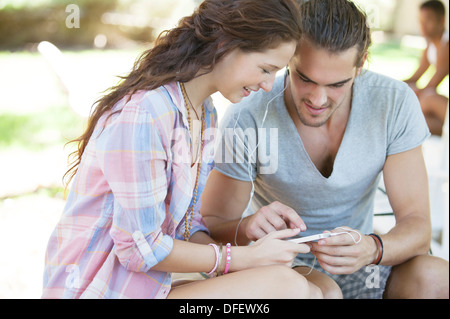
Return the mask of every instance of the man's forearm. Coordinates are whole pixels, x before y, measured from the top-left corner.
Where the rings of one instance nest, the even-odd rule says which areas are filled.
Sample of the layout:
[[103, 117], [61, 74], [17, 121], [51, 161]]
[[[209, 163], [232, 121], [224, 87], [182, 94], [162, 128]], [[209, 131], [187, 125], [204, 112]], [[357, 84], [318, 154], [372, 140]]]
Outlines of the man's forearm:
[[381, 264], [394, 266], [402, 263], [416, 256], [425, 254], [430, 250], [431, 234], [431, 230], [430, 221], [420, 216], [404, 217], [391, 231], [381, 237], [383, 241], [384, 249], [383, 258]]
[[213, 239], [218, 242], [227, 243], [229, 242], [234, 245], [236, 241], [238, 245], [249, 245], [250, 241], [245, 234], [245, 230], [248, 219], [248, 217], [242, 219], [232, 220], [228, 221], [214, 216], [205, 216], [204, 219], [207, 225]]

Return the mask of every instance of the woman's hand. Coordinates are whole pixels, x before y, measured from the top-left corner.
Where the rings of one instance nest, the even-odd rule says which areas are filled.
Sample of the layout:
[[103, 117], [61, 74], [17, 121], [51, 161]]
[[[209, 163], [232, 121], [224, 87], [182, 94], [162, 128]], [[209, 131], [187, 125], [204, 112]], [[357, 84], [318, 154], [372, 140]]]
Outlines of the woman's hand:
[[291, 268], [294, 258], [300, 253], [306, 254], [310, 251], [310, 247], [305, 244], [297, 244], [284, 240], [284, 239], [298, 235], [301, 229], [284, 229], [284, 230], [272, 232], [257, 241], [252, 245], [247, 248], [252, 251], [249, 254], [254, 262], [254, 267], [258, 266], [279, 265], [285, 265]]
[[293, 229], [298, 229], [302, 231], [306, 231], [306, 225], [298, 214], [291, 208], [279, 202], [274, 202], [269, 205], [263, 207], [250, 217], [246, 223], [245, 234], [249, 240], [256, 241], [273, 232], [290, 228]]

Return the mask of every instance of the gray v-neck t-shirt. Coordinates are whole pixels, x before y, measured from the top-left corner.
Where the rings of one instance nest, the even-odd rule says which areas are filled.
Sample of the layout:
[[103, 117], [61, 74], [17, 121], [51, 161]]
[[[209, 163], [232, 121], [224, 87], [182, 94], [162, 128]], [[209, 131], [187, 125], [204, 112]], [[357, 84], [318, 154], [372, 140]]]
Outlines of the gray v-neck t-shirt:
[[348, 226], [367, 234], [373, 231], [373, 215], [375, 195], [387, 156], [411, 150], [421, 145], [430, 134], [419, 103], [413, 91], [404, 83], [367, 70], [354, 81], [352, 108], [346, 130], [334, 163], [332, 174], [327, 178], [322, 175], [311, 160], [285, 105], [283, 94], [285, 83], [285, 76], [278, 77], [271, 92], [258, 91], [238, 104], [230, 106], [220, 124], [220, 136], [216, 145], [215, 169], [225, 175], [238, 180], [247, 181], [254, 180], [254, 194], [251, 204], [251, 211], [255, 212], [260, 208], [273, 202], [278, 201], [294, 209], [306, 223], [308, 230], [301, 235], [309, 235], [333, 229], [340, 226]]

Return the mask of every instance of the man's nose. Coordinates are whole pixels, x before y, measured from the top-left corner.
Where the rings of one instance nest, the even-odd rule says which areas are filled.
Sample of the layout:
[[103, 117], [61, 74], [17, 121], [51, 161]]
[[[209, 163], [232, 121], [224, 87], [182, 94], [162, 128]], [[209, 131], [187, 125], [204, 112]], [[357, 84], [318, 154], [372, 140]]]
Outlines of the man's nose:
[[327, 93], [326, 88], [316, 85], [314, 89], [310, 92], [309, 99], [311, 103], [312, 103], [314, 107], [321, 107], [326, 104], [328, 98], [327, 97]]

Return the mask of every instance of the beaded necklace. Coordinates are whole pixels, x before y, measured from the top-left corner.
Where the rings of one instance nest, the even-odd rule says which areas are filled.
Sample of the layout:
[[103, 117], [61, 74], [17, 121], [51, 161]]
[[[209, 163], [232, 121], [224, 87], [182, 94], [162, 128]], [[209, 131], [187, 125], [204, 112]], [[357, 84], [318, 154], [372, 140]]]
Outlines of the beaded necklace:
[[[187, 241], [189, 240], [192, 223], [195, 205], [197, 200], [198, 182], [201, 169], [203, 149], [203, 133], [205, 126], [205, 110], [202, 106], [202, 121], [200, 141], [201, 144], [200, 149], [200, 153], [199, 162], [197, 168], [197, 172], [194, 190], [194, 195], [191, 207], [187, 210], [185, 218], [185, 229], [184, 240]], [[183, 83], [180, 83], [180, 85], [184, 100], [186, 105], [189, 129], [191, 132], [191, 117], [190, 110], [191, 106], [195, 113], [195, 110], [190, 101], [187, 94]], [[192, 140], [191, 142], [191, 149], [192, 147]]]

